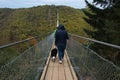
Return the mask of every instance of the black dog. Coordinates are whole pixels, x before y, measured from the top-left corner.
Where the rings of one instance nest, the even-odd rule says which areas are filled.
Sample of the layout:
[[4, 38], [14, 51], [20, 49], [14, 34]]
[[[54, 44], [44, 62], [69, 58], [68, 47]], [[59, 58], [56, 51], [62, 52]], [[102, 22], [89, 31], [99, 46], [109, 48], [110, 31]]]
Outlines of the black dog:
[[55, 60], [57, 53], [57, 48], [53, 48], [51, 51], [51, 55], [52, 61], [56, 61]]

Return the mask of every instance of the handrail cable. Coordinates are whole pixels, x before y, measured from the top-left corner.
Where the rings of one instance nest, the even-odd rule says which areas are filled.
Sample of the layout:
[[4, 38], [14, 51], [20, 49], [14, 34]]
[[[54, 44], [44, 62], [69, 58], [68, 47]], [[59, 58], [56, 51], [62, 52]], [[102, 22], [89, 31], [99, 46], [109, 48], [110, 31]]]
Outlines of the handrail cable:
[[[53, 34], [49, 35], [47, 35], [44, 39], [39, 41], [35, 46], [30, 47], [19, 55], [15, 57], [15, 58], [10, 61], [5, 63], [5, 65], [1, 65], [0, 70], [0, 80], [19, 80], [17, 79], [24, 80], [35, 80], [37, 78], [38, 74], [41, 75], [44, 66], [47, 58], [46, 58], [51, 48], [52, 42], [54, 41]], [[3, 55], [6, 51], [5, 49], [5, 52], [2, 52]]]
[[112, 44], [106, 42], [100, 41], [93, 39], [88, 38], [81, 36], [79, 36], [74, 34], [68, 33], [71, 35], [84, 39], [94, 42], [105, 45], [119, 49], [120, 49], [120, 46]]
[[[112, 62], [111, 61], [104, 58], [94, 51], [92, 50], [88, 47], [84, 45], [78, 41], [75, 40], [77, 39], [74, 39], [75, 36], [70, 35], [70, 37], [74, 37], [72, 38], [70, 38], [67, 45], [67, 49], [66, 50], [68, 51], [69, 55], [71, 58], [72, 63], [77, 75], [78, 75], [79, 80], [81, 79], [83, 80], [83, 79], [87, 80], [85, 79], [96, 80], [120, 80], [120, 75], [119, 77], [120, 71], [120, 67], [116, 65]], [[77, 37], [76, 38], [80, 39], [81, 38]], [[118, 63], [119, 65], [119, 60]], [[88, 39], [87, 40], [88, 42]]]
[[[11, 43], [0, 46], [0, 49], [8, 47], [21, 43], [26, 42], [35, 38], [38, 38], [42, 35], [40, 35], [30, 38], [28, 38], [23, 40]], [[49, 33], [48, 32], [48, 34], [49, 34]]]

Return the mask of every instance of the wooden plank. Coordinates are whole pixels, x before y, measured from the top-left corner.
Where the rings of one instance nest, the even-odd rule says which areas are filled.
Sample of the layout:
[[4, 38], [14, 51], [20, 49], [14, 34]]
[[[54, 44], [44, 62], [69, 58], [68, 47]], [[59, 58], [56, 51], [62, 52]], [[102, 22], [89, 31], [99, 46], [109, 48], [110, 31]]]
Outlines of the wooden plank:
[[[48, 69], [45, 76], [45, 80], [52, 80], [54, 67], [55, 65], [55, 61], [54, 63], [50, 57], [49, 62]], [[49, 56], [50, 56], [50, 55], [49, 54]]]
[[58, 56], [55, 62], [52, 62], [51, 57], [50, 59], [50, 54], [49, 52], [49, 56], [45, 67], [42, 75], [40, 79], [41, 80], [78, 80], [73, 68], [70, 61], [66, 51], [65, 52], [64, 60], [62, 64], [59, 64]]
[[53, 68], [54, 64], [51, 60], [50, 63], [48, 67], [47, 74], [46, 72], [45, 80], [52, 80], [53, 69], [55, 68]]
[[59, 80], [65, 80], [65, 75], [66, 77], [65, 73], [65, 69], [64, 64], [59, 64], [59, 68], [58, 66], [59, 71], [58, 76], [59, 74], [58, 78], [59, 76]]
[[54, 64], [53, 69], [54, 67], [53, 71], [52, 80], [58, 80], [58, 64], [59, 66], [57, 59], [55, 63], [54, 61]]
[[50, 59], [50, 57], [48, 57], [47, 61], [42, 74], [40, 80], [44, 80], [45, 79], [46, 71], [47, 71]]
[[68, 67], [68, 64], [67, 59], [65, 54], [64, 58], [64, 62], [63, 60], [64, 67]]
[[71, 73], [73, 77], [73, 80], [78, 80], [78, 79], [74, 70], [71, 63], [67, 54], [67, 51], [65, 51], [65, 53], [68, 63]]
[[70, 71], [68, 67], [65, 68], [66, 80], [73, 80], [73, 78]]
[[[49, 55], [45, 66], [42, 73], [40, 80], [44, 80], [47, 72], [48, 66], [50, 62], [50, 56], [51, 52], [49, 52]], [[54, 42], [53, 42], [51, 50], [52, 50], [53, 46], [54, 46]]]
[[64, 60], [64, 64], [65, 74], [66, 80], [73, 80], [72, 74], [71, 74], [67, 60], [66, 55], [65, 56]]

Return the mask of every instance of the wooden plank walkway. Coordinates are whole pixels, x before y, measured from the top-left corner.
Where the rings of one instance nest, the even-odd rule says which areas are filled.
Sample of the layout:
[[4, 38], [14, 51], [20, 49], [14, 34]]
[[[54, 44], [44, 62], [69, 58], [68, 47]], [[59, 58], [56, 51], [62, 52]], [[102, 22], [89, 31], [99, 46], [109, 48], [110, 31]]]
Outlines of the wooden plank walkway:
[[40, 80], [78, 80], [76, 75], [74, 71], [68, 56], [66, 50], [65, 53], [64, 60], [62, 64], [59, 63], [58, 56], [55, 62], [52, 61], [50, 57], [50, 54], [49, 56], [45, 66], [42, 74]]

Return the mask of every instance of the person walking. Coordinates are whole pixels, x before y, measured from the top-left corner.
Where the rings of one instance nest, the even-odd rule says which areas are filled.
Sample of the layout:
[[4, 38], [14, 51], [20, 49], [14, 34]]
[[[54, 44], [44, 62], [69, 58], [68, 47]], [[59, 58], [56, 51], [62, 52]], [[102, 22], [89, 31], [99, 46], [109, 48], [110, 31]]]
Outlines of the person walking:
[[64, 53], [66, 46], [68, 38], [69, 39], [67, 31], [66, 32], [65, 28], [63, 24], [59, 24], [58, 28], [59, 26], [59, 28], [60, 29], [56, 30], [55, 37], [55, 45], [57, 46], [58, 50], [59, 63], [61, 64], [63, 61], [64, 57]]

